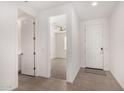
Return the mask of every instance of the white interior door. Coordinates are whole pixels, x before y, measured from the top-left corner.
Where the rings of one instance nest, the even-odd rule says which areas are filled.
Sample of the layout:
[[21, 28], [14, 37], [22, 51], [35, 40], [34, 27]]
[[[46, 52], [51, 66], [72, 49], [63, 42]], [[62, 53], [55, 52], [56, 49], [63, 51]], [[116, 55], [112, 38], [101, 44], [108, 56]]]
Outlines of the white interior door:
[[34, 76], [34, 72], [35, 74], [34, 69], [34, 53], [33, 55], [34, 51], [34, 40], [33, 39], [34, 35], [34, 31], [33, 20], [25, 20], [23, 21], [22, 22], [21, 38], [21, 46], [23, 55], [21, 57], [21, 73], [26, 75], [30, 75]]
[[99, 24], [89, 24], [91, 25], [87, 25], [86, 28], [86, 67], [94, 68], [103, 69], [103, 50], [102, 39], [103, 25]]

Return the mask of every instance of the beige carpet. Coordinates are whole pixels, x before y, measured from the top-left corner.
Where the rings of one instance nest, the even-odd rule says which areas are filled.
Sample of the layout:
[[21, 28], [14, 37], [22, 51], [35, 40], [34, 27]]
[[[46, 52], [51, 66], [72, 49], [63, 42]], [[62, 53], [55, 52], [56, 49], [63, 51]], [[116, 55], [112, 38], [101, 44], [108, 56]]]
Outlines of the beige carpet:
[[58, 58], [52, 60], [52, 65], [51, 70], [52, 68], [51, 75], [52, 79], [53, 78], [66, 80], [66, 59]]

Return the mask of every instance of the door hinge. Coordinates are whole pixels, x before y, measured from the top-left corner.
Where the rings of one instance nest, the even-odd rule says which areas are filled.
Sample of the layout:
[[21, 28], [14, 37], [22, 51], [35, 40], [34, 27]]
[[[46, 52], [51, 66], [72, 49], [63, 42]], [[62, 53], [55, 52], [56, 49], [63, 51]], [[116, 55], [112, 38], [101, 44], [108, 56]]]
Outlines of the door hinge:
[[32, 23], [35, 25], [35, 22]]
[[33, 69], [36, 70], [35, 66]]
[[33, 40], [37, 39], [35, 38], [37, 37], [33, 37]]
[[35, 54], [37, 53], [33, 52], [34, 55], [37, 55]]

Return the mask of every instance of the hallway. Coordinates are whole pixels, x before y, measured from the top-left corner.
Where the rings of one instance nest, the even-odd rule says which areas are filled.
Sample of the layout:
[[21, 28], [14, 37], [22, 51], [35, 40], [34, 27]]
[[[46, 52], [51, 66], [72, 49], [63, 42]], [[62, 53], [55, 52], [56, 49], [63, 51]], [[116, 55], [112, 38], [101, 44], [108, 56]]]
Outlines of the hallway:
[[52, 69], [51, 73], [51, 77], [58, 79], [61, 79], [66, 80], [66, 59], [61, 58], [57, 58], [52, 60], [52, 65], [51, 69]]
[[119, 91], [123, 89], [119, 86], [119, 85], [115, 80], [111, 74], [110, 72], [106, 72], [107, 76], [93, 74], [89, 73], [85, 73], [84, 70], [85, 69], [81, 69], [78, 74], [78, 75], [75, 80], [73, 84], [68, 83], [67, 84], [65, 80], [63, 80], [52, 78], [48, 79], [39, 77], [35, 77], [23, 76], [24, 75], [19, 76], [19, 88], [16, 89], [16, 91], [41, 91], [39, 90], [46, 91], [66, 91], [64, 90], [71, 91], [99, 91]]
[[[0, 40], [1, 44], [0, 53], [0, 91], [23, 90], [43, 90], [48, 91], [52, 90], [72, 91], [70, 90], [79, 91], [104, 91], [111, 90], [115, 91], [124, 90], [124, 2], [120, 1], [67, 1], [69, 2], [63, 1], [32, 1], [21, 1], [16, 2], [14, 1], [10, 1], [0, 2], [0, 9], [1, 13], [0, 20]], [[21, 74], [18, 78], [19, 71]]]

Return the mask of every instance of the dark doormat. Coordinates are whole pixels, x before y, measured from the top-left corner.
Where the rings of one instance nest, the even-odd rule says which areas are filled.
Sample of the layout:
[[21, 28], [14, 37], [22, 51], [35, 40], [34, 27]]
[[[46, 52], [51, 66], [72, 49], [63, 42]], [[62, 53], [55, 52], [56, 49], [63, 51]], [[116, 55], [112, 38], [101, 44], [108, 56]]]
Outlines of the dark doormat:
[[90, 73], [100, 75], [106, 76], [106, 74], [104, 70], [100, 69], [92, 68], [86, 67], [84, 71], [87, 73]]

